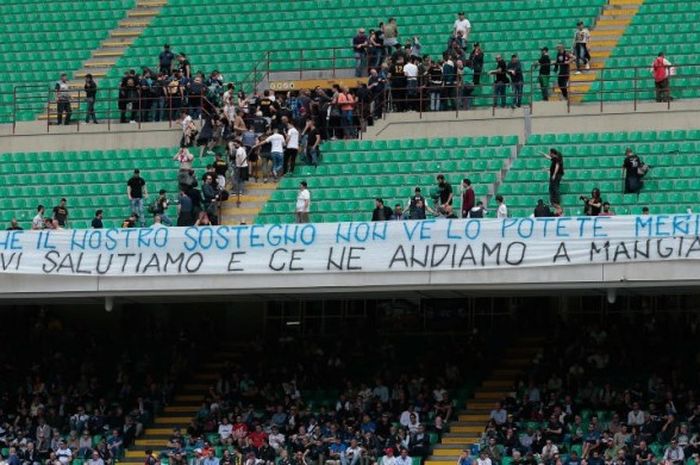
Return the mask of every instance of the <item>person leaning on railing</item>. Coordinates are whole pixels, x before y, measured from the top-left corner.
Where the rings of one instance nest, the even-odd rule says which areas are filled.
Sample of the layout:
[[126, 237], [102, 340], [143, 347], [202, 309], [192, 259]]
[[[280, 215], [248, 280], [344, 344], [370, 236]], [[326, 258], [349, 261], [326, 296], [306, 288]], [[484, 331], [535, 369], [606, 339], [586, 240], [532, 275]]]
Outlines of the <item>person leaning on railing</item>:
[[671, 100], [670, 91], [670, 85], [669, 78], [674, 74], [675, 70], [669, 60], [665, 58], [664, 52], [662, 50], [652, 64], [651, 70], [655, 81], [656, 102], [667, 102]]

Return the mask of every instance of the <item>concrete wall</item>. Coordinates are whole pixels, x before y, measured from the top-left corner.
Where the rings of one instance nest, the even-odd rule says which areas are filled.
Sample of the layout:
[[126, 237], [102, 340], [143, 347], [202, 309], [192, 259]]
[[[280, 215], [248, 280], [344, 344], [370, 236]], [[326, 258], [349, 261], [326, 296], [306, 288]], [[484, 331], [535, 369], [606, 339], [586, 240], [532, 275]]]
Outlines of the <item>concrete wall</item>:
[[[532, 133], [557, 133], [623, 131], [634, 131], [700, 128], [700, 102], [685, 100], [680, 102], [674, 102], [669, 110], [665, 104], [651, 103], [639, 104], [635, 112], [633, 103], [605, 104], [602, 114], [599, 104], [591, 104], [572, 106], [569, 111], [564, 102], [535, 103], [530, 120]], [[497, 109], [494, 114], [490, 108], [469, 111], [425, 113], [400, 113], [388, 114], [386, 118], [377, 122], [364, 136], [373, 139], [393, 139], [409, 137], [440, 137], [490, 135], [519, 135], [522, 139], [525, 134], [527, 109]]]

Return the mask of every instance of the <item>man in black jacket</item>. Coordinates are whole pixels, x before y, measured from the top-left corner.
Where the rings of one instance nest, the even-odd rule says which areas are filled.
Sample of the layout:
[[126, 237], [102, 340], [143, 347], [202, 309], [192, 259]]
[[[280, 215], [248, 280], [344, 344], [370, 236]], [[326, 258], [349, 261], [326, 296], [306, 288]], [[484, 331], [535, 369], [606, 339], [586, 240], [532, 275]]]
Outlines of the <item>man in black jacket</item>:
[[372, 221], [387, 221], [392, 219], [393, 212], [391, 208], [384, 205], [383, 199], [379, 198], [375, 198], [375, 208], [372, 215]]

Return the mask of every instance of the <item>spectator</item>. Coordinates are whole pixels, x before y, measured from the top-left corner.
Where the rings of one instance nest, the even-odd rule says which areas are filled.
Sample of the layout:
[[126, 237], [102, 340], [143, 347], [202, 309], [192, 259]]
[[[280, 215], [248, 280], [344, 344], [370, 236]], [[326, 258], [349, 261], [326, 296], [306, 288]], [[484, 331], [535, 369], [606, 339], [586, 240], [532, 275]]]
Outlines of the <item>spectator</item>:
[[19, 225], [16, 218], [12, 218], [10, 224], [10, 225], [7, 229], [8, 231], [15, 230], [22, 230], [24, 229], [20, 226]]
[[551, 205], [560, 203], [560, 186], [561, 180], [564, 174], [564, 169], [563, 154], [554, 148], [550, 148], [550, 152], [542, 155], [550, 161], [549, 174], [549, 197]]
[[384, 201], [380, 198], [375, 198], [375, 208], [372, 215], [372, 221], [387, 221], [391, 220], [393, 212], [390, 207], [384, 205]]
[[639, 402], [633, 402], [632, 406], [632, 410], [628, 413], [627, 420], [627, 424], [631, 427], [640, 427], [644, 424], [646, 420], [646, 416], [645, 411], [641, 410]]
[[226, 185], [226, 175], [228, 171], [228, 163], [221, 152], [215, 152], [215, 161], [213, 162], [213, 166], [216, 177], [216, 182], [217, 186], [220, 191], [225, 189]]
[[404, 58], [400, 55], [393, 63], [390, 68], [390, 85], [392, 101], [395, 111], [402, 112], [406, 110], [405, 102], [407, 81], [406, 75], [404, 69]]
[[651, 69], [655, 83], [655, 94], [657, 102], [668, 102], [673, 99], [670, 95], [670, 84], [669, 80], [675, 71], [670, 61], [665, 58], [664, 52], [660, 52], [655, 60], [653, 61]]
[[646, 441], [642, 440], [639, 445], [635, 452], [636, 465], [655, 465], [655, 459], [654, 454], [651, 450], [647, 445]]
[[507, 66], [500, 54], [496, 54], [496, 68], [488, 73], [494, 76], [494, 108], [500, 105], [501, 109], [506, 107], [506, 88], [509, 82]]
[[217, 224], [218, 211], [220, 196], [214, 181], [214, 177], [210, 174], [205, 174], [203, 177], [203, 184], [202, 191], [204, 206], [204, 208], [212, 224]]
[[392, 220], [399, 221], [404, 220], [404, 213], [402, 207], [400, 203], [396, 203], [392, 215]]
[[188, 80], [192, 78], [191, 71], [191, 66], [189, 61], [187, 58], [185, 53], [181, 52], [177, 55], [178, 65], [178, 70], [181, 75]]
[[625, 159], [623, 163], [623, 173], [625, 180], [624, 192], [627, 193], [639, 194], [639, 193], [643, 186], [642, 176], [648, 171], [648, 166], [643, 163], [638, 156], [633, 152], [631, 148], [627, 148], [625, 152]]
[[187, 108], [183, 108], [180, 113], [180, 124], [182, 132], [180, 143], [180, 147], [183, 148], [191, 147], [193, 145], [197, 135], [197, 129], [193, 119], [188, 113]]
[[459, 457], [457, 461], [457, 465], [471, 465], [473, 464], [473, 460], [470, 453], [470, 449], [463, 449], [461, 452]]
[[437, 182], [437, 192], [438, 207], [437, 209], [438, 213], [442, 213], [442, 210], [446, 209], [447, 205], [451, 206], [453, 202], [453, 192], [451, 184], [447, 182], [443, 174], [439, 174], [436, 178]]
[[62, 124], [69, 125], [72, 112], [71, 105], [70, 86], [67, 78], [67, 74], [62, 73], [59, 80], [56, 82], [55, 87], [57, 110], [57, 124], [60, 125]]
[[574, 74], [581, 74], [581, 69], [590, 69], [589, 58], [588, 44], [590, 40], [590, 32], [583, 22], [579, 21], [577, 24], [577, 28], [574, 35], [574, 54], [575, 54], [577, 70]]
[[[139, 93], [138, 78], [134, 70], [131, 70], [125, 74], [120, 84], [119, 95], [120, 123], [124, 123], [128, 122], [132, 124], [136, 123], [138, 108]], [[130, 113], [128, 119], [126, 113]]]
[[475, 204], [475, 195], [470, 179], [464, 178], [462, 181], [462, 194], [461, 217], [465, 218], [469, 217], [469, 214]]
[[89, 123], [91, 118], [94, 124], [98, 124], [96, 117], [95, 111], [95, 107], [97, 88], [96, 82], [94, 80], [92, 74], [89, 73], [85, 75], [85, 82], [84, 86], [86, 105], [86, 112], [85, 123]]
[[542, 99], [544, 101], [549, 101], [549, 91], [551, 67], [551, 61], [548, 50], [548, 47], [543, 47], [541, 50], [541, 55], [538, 61], [539, 68], [538, 75], [538, 82], [540, 87]]
[[584, 202], [584, 214], [588, 216], [598, 216], [601, 211], [603, 202], [601, 198], [601, 194], [599, 188], [594, 188], [591, 193], [590, 197], [581, 196], [580, 200]]
[[53, 210], [53, 219], [57, 222], [58, 226], [62, 228], [66, 228], [68, 224], [68, 220], [69, 212], [66, 206], [67, 201], [65, 198], [61, 198], [59, 204]]
[[210, 226], [213, 224], [207, 212], [208, 211], [200, 211], [198, 215], [197, 219], [194, 224], [194, 226]]
[[543, 200], [539, 199], [536, 206], [534, 210], [534, 217], [549, 217], [553, 216], [553, 215], [550, 209], [547, 205], [545, 205]]
[[496, 199], [498, 205], [497, 212], [497, 218], [506, 218], [509, 216], [508, 213], [508, 209], [505, 203], [504, 199], [502, 195], [498, 195], [497, 194]]
[[233, 425], [229, 421], [228, 416], [223, 416], [218, 426], [218, 434], [222, 443], [226, 443], [229, 437], [231, 437], [233, 430]]
[[469, 20], [465, 17], [465, 13], [462, 11], [460, 11], [457, 18], [454, 23], [453, 28], [453, 35], [456, 36], [460, 32], [466, 42], [468, 38], [471, 31], [471, 24]]
[[450, 55], [446, 54], [443, 54], [442, 76], [443, 80], [443, 87], [444, 91], [442, 96], [444, 100], [443, 104], [440, 108], [447, 110], [454, 109], [454, 101], [456, 94], [457, 75], [456, 70], [456, 66]]
[[489, 418], [495, 422], [497, 426], [501, 426], [506, 423], [507, 416], [507, 412], [505, 408], [503, 402], [499, 402], [496, 407], [497, 408], [492, 409], [490, 413]]
[[551, 439], [547, 439], [545, 445], [542, 449], [541, 454], [541, 458], [542, 462], [546, 465], [552, 465], [556, 463], [557, 457], [559, 453], [558, 447], [555, 445]]
[[568, 100], [568, 86], [570, 75], [570, 66], [574, 59], [572, 54], [565, 49], [563, 44], [557, 44], [557, 54], [554, 67], [558, 74], [558, 86], [564, 99]]
[[174, 54], [170, 50], [170, 45], [166, 44], [163, 47], [163, 49], [159, 55], [159, 62], [160, 72], [166, 75], [170, 75], [172, 62], [175, 58]]
[[404, 67], [404, 72], [406, 79], [406, 106], [409, 111], [417, 111], [419, 107], [418, 73], [418, 66], [415, 64], [417, 58], [411, 57]]
[[103, 227], [103, 211], [102, 209], [98, 209], [95, 213], [94, 217], [91, 222], [91, 227], [94, 229], [102, 229]]
[[402, 448], [398, 457], [396, 457], [396, 465], [412, 465], [412, 458], [409, 456], [408, 451], [406, 448]]
[[440, 111], [441, 107], [441, 96], [443, 83], [442, 66], [437, 62], [431, 62], [431, 63], [427, 71], [428, 79], [430, 102], [429, 107], [431, 111]]
[[179, 195], [178, 208], [178, 213], [177, 226], [192, 226], [195, 220], [194, 217], [194, 208], [193, 203], [189, 195], [183, 190], [181, 190]]
[[676, 439], [672, 439], [669, 447], [665, 451], [663, 457], [664, 465], [683, 465], [685, 460], [685, 455], [682, 447], [680, 447]]
[[482, 218], [486, 215], [486, 210], [484, 206], [482, 201], [477, 201], [475, 206], [469, 211], [469, 217], [472, 218]]
[[313, 119], [309, 119], [303, 132], [307, 138], [306, 150], [307, 156], [307, 163], [317, 167], [320, 158], [320, 149], [321, 137], [320, 133], [316, 127], [316, 123]]
[[353, 122], [353, 114], [356, 104], [356, 100], [353, 94], [349, 91], [348, 87], [343, 86], [340, 93], [338, 95], [337, 101], [341, 114], [341, 126], [343, 133], [343, 137], [346, 139], [355, 137], [355, 128]]
[[649, 207], [646, 206], [642, 208], [642, 213], [640, 213], [644, 216], [648, 216], [650, 213]]
[[300, 184], [295, 207], [295, 218], [297, 223], [309, 223], [310, 198], [310, 192], [308, 189], [308, 185], [306, 181], [301, 181]]
[[282, 117], [282, 121], [286, 126], [286, 136], [285, 140], [286, 148], [284, 154], [284, 173], [293, 173], [296, 165], [296, 160], [300, 145], [300, 135], [298, 130], [287, 116]]
[[476, 461], [476, 465], [492, 465], [492, 461], [491, 460], [487, 455], [485, 450], [481, 450], [480, 453], [479, 457]]
[[391, 55], [393, 49], [398, 43], [398, 29], [396, 19], [392, 17], [388, 21], [383, 27], [383, 43], [385, 50], [385, 55]]
[[172, 221], [167, 214], [167, 212], [169, 205], [169, 200], [165, 189], [161, 189], [159, 192], [159, 196], [156, 200], [155, 205], [155, 209], [154, 213], [159, 217], [161, 222], [166, 226], [174, 226]]
[[233, 161], [234, 167], [234, 178], [233, 182], [236, 194], [242, 195], [245, 190], [245, 182], [247, 182], [249, 178], [249, 170], [248, 155], [245, 148], [241, 144], [241, 140], [237, 139], [230, 143], [229, 144], [229, 158]]
[[179, 170], [182, 171], [189, 172], [192, 168], [192, 164], [195, 156], [191, 153], [187, 147], [181, 147], [173, 158], [173, 160], [179, 161]]
[[135, 169], [132, 176], [127, 183], [127, 194], [130, 204], [131, 212], [136, 215], [140, 223], [141, 227], [145, 227], [145, 220], [143, 216], [143, 205], [144, 199], [148, 197], [146, 182], [140, 175], [140, 169]]
[[57, 448], [55, 451], [56, 457], [58, 461], [62, 465], [67, 465], [71, 463], [73, 459], [73, 453], [67, 445], [66, 440], [60, 440]]
[[255, 149], [264, 145], [265, 144], [270, 144], [272, 163], [273, 161], [272, 174], [275, 181], [282, 175], [283, 167], [283, 157], [285, 138], [279, 132], [277, 128], [274, 128], [272, 135], [259, 142], [252, 148]]
[[359, 445], [357, 440], [353, 438], [350, 442], [349, 446], [340, 454], [340, 460], [342, 465], [354, 465], [358, 464], [362, 457], [363, 449]]
[[510, 77], [513, 94], [513, 101], [512, 108], [520, 108], [522, 104], [522, 97], [524, 82], [524, 80], [521, 63], [517, 54], [513, 54], [510, 61], [506, 67]]
[[408, 215], [409, 219], [414, 220], [426, 219], [426, 211], [433, 211], [426, 204], [425, 198], [422, 196], [420, 187], [416, 187], [414, 191], [414, 195], [409, 199], [407, 210], [408, 208]]
[[44, 220], [45, 209], [44, 205], [40, 204], [37, 207], [37, 213], [33, 219], [31, 229], [34, 230], [40, 230], [45, 229], [45, 218]]
[[387, 447], [384, 451], [384, 455], [379, 462], [377, 462], [373, 465], [397, 465], [396, 458], [394, 455], [394, 448], [392, 447]]
[[368, 38], [365, 34], [365, 29], [361, 27], [353, 38], [352, 42], [355, 61], [355, 77], [362, 77], [365, 73], [367, 69], [367, 55], [369, 44]]
[[475, 88], [473, 84], [474, 75], [473, 70], [468, 63], [464, 64], [462, 60], [457, 61], [457, 73], [458, 77], [457, 80], [458, 92], [461, 88], [461, 93], [458, 97], [458, 105], [460, 109], [469, 110], [472, 106], [472, 95]]
[[139, 219], [139, 216], [135, 213], [131, 213], [128, 217], [124, 219], [121, 225], [122, 228], [132, 228], [136, 227], [136, 224]]
[[480, 83], [480, 77], [483, 71], [484, 59], [483, 51], [481, 49], [479, 42], [475, 42], [472, 50], [469, 57], [469, 61], [471, 65], [474, 72], [474, 85], [479, 87]]

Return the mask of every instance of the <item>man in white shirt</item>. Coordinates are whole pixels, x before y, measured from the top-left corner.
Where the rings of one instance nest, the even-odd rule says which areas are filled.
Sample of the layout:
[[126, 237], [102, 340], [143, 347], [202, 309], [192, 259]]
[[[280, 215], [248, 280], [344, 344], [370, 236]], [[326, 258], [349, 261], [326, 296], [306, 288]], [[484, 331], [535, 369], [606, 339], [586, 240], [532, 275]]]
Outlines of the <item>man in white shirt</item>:
[[418, 104], [418, 68], [415, 63], [417, 59], [412, 56], [404, 66], [404, 75], [406, 76], [407, 88], [407, 104], [409, 111], [416, 111]]
[[221, 422], [218, 427], [218, 433], [220, 437], [222, 443], [225, 443], [227, 439], [231, 436], [233, 429], [233, 425], [228, 421], [228, 417], [224, 416]]
[[270, 446], [278, 452], [284, 447], [285, 443], [285, 438], [284, 434], [280, 433], [277, 425], [272, 425], [271, 432], [268, 437], [269, 442]]
[[362, 456], [363, 449], [358, 445], [357, 439], [351, 439], [349, 447], [345, 451], [341, 453], [340, 457], [342, 465], [356, 465], [360, 460]]
[[498, 204], [497, 213], [497, 218], [507, 218], [508, 216], [508, 210], [503, 197], [502, 195], [496, 195], [496, 200]]
[[45, 207], [40, 204], [37, 208], [37, 215], [33, 218], [32, 223], [32, 230], [41, 230], [45, 228], [45, 222], [44, 217]]
[[477, 465], [492, 465], [492, 461], [491, 460], [486, 454], [485, 450], [481, 450], [479, 458], [475, 461]]
[[254, 149], [267, 143], [271, 143], [271, 156], [273, 164], [272, 171], [273, 176], [276, 180], [282, 175], [283, 167], [283, 156], [285, 141], [285, 137], [279, 133], [279, 129], [273, 129], [273, 134], [268, 137], [254, 146], [253, 149]]
[[396, 457], [396, 465], [411, 465], [412, 463], [412, 458], [408, 455], [408, 451], [406, 448], [402, 448], [398, 457]]
[[645, 412], [641, 410], [638, 402], [633, 402], [633, 408], [628, 414], [628, 418], [627, 423], [629, 427], [638, 426], [642, 426], [645, 422]]
[[71, 449], [67, 446], [65, 441], [61, 440], [57, 449], [55, 453], [58, 460], [62, 465], [66, 465], [71, 463], [73, 456]]
[[670, 446], [666, 449], [663, 457], [664, 465], [682, 465], [685, 460], [685, 456], [683, 448], [678, 445], [678, 441], [676, 439], [672, 439]]
[[548, 439], [545, 444], [542, 450], [541, 455], [541, 461], [546, 465], [553, 464], [555, 460], [555, 456], [559, 454], [558, 447], [552, 443], [552, 440]]
[[309, 221], [310, 193], [308, 189], [307, 181], [303, 181], [300, 183], [300, 187], [296, 202], [295, 211], [296, 223], [308, 223]]
[[299, 145], [299, 130], [290, 122], [286, 116], [281, 119], [286, 125], [286, 148], [284, 154], [284, 173], [293, 173], [295, 168], [295, 164], [298, 153]]
[[242, 195], [244, 192], [244, 183], [248, 180], [249, 174], [248, 158], [246, 150], [242, 145], [240, 140], [236, 139], [233, 143], [232, 150], [228, 153], [232, 152], [234, 167], [234, 185], [237, 193]]
[[469, 20], [465, 16], [465, 12], [458, 12], [458, 18], [454, 21], [453, 32], [455, 38], [461, 30], [465, 42], [467, 42], [469, 34], [471, 30], [471, 25]]

